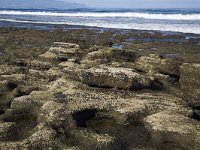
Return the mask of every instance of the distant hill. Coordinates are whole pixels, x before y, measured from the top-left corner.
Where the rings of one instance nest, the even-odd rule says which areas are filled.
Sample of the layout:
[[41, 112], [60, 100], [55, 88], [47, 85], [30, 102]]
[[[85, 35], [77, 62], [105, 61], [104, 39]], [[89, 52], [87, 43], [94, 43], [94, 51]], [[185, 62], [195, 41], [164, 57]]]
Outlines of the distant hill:
[[83, 8], [87, 8], [87, 6], [83, 4], [78, 3], [74, 3], [66, 2], [63, 0], [0, 0], [0, 8], [4, 8], [17, 9], [52, 9], [66, 9]]

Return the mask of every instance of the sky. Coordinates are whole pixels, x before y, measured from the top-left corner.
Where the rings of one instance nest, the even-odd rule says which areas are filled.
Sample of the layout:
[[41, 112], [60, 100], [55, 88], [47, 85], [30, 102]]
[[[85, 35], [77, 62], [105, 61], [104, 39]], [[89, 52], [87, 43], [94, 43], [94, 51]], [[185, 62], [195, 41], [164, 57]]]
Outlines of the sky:
[[112, 8], [200, 8], [200, 0], [59, 0], [57, 1], [75, 2], [85, 4], [90, 7], [95, 7]]

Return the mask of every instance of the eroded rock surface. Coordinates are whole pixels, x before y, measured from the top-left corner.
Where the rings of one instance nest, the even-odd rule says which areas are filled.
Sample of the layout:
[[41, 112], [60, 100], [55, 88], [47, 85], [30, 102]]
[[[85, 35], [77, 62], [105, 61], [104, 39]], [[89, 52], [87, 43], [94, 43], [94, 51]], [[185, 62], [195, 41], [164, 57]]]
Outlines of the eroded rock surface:
[[[63, 150], [71, 149], [78, 150], [90, 150], [143, 149], [200, 149], [200, 141], [199, 120], [194, 115], [194, 110], [182, 96], [189, 94], [186, 89], [191, 92], [196, 103], [198, 100], [198, 93], [194, 93], [193, 87], [197, 89], [199, 84], [198, 79], [199, 75], [198, 71], [198, 65], [185, 64], [181, 67], [179, 75], [179, 63], [155, 55], [145, 56], [140, 56], [130, 50], [116, 50], [109, 48], [91, 48], [88, 50], [82, 50], [78, 45], [67, 43], [55, 42], [53, 46], [45, 53], [39, 56], [37, 60], [21, 60], [13, 62], [9, 64], [2, 65], [0, 69], [0, 146], [2, 150], [24, 149], [31, 150], [39, 149], [44, 150], [48, 149]], [[198, 116], [198, 106], [195, 111]], [[179, 76], [181, 79], [179, 84]]]

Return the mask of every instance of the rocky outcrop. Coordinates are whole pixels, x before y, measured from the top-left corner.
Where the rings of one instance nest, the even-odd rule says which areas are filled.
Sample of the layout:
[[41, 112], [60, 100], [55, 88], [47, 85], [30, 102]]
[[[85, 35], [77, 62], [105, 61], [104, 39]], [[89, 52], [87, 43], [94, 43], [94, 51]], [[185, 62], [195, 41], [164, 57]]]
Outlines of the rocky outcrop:
[[137, 69], [148, 73], [149, 72], [157, 72], [169, 75], [179, 76], [179, 69], [180, 63], [170, 59], [163, 59], [163, 58], [159, 56], [154, 54], [150, 54], [149, 56], [141, 56], [136, 62], [136, 67]]
[[[172, 63], [167, 60], [154, 55], [140, 57], [136, 53], [129, 50], [115, 50], [108, 48], [93, 48], [81, 51], [80, 47], [77, 44], [57, 43], [44, 54], [39, 56], [38, 60], [24, 61], [24, 63], [14, 62], [3, 66], [0, 70], [0, 149], [27, 149], [34, 150], [39, 149], [43, 150], [50, 149], [55, 150], [74, 149], [96, 149], [100, 150], [137, 149], [199, 149], [200, 145], [199, 123], [198, 119], [194, 117], [194, 112], [187, 102], [182, 99], [182, 93], [186, 84], [194, 84], [197, 89], [198, 83], [197, 78], [188, 77], [185, 70], [181, 69], [181, 80], [182, 90], [179, 86], [179, 74], [176, 65], [171, 67]], [[175, 94], [170, 91], [180, 92], [180, 94]], [[191, 82], [191, 78], [197, 82]]]
[[200, 64], [192, 64], [184, 63], [180, 68], [180, 79], [181, 87], [184, 92], [184, 97], [189, 103], [191, 105], [195, 107], [196, 107], [200, 106]]
[[167, 144], [172, 148], [181, 149], [185, 149], [183, 148], [190, 149], [199, 149], [199, 137], [200, 133], [199, 128], [200, 124], [196, 121], [188, 118], [179, 114], [164, 111], [147, 117], [144, 121], [145, 121], [145, 125], [147, 129], [151, 134], [152, 139], [156, 144], [160, 144], [160, 149], [165, 149]]
[[134, 62], [138, 56], [137, 53], [134, 52], [130, 50], [113, 49], [109, 48], [106, 48], [102, 49], [88, 53], [87, 57], [85, 58], [88, 60], [102, 59], [106, 59], [110, 61], [116, 61], [123, 62], [125, 61], [130, 62]]
[[67, 43], [58, 42], [54, 42], [54, 47], [52, 47], [45, 53], [39, 56], [40, 58], [45, 60], [60, 61], [65, 61], [72, 57], [75, 57], [77, 55], [80, 48], [79, 49], [79, 45]]
[[153, 86], [153, 80], [144, 76], [144, 75], [139, 74], [133, 70], [128, 68], [120, 68], [106, 67], [102, 67], [100, 68], [91, 68], [87, 70], [83, 70], [80, 74], [80, 79], [81, 77], [82, 82], [88, 84], [92, 86], [104, 87], [108, 87], [122, 89], [131, 89], [136, 90], [140, 89], [149, 88], [152, 86]]

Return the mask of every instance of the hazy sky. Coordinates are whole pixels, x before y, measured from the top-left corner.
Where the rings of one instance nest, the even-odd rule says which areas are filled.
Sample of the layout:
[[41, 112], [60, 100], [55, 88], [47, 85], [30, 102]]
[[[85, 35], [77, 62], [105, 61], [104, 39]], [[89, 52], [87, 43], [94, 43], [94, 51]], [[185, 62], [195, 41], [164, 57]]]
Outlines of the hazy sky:
[[91, 7], [100, 7], [119, 8], [200, 8], [200, 0], [57, 0], [59, 1], [76, 2], [85, 4]]

